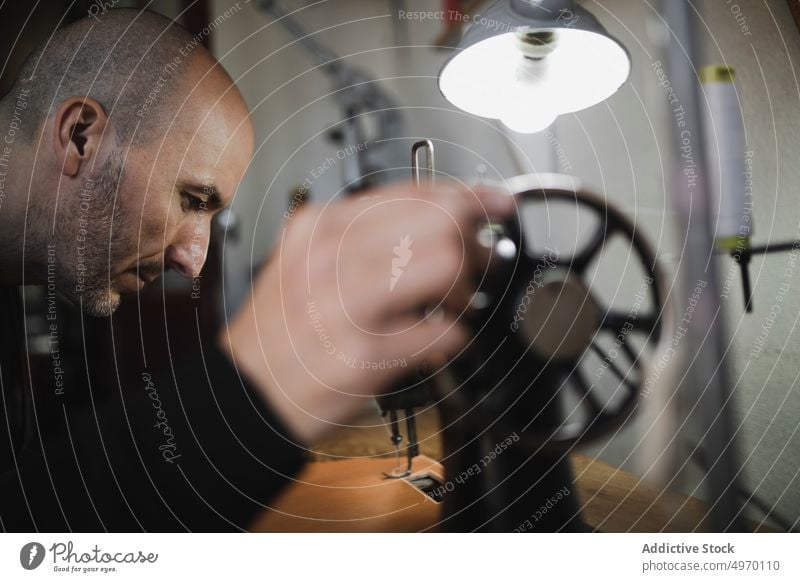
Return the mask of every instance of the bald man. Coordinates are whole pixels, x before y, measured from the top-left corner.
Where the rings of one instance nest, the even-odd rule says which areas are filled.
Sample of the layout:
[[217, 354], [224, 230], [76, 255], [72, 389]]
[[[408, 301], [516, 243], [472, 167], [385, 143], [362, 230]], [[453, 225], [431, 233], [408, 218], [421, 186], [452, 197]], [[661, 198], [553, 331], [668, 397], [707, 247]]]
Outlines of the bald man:
[[[0, 119], [14, 136], [0, 147], [0, 283], [3, 287], [2, 390], [0, 441], [0, 527], [6, 530], [170, 531], [243, 529], [302, 465], [302, 451], [363, 408], [365, 399], [385, 389], [409, 369], [377, 364], [405, 359], [411, 368], [433, 357], [452, 355], [468, 338], [457, 316], [468, 307], [475, 272], [485, 267], [487, 256], [473, 242], [478, 221], [510, 212], [510, 199], [494, 192], [471, 192], [451, 186], [420, 190], [401, 184], [321, 208], [310, 204], [289, 218], [279, 246], [253, 285], [252, 295], [219, 338], [179, 338], [198, 347], [194, 358], [134, 379], [120, 379], [119, 398], [85, 412], [63, 406], [63, 417], [54, 427], [39, 424], [37, 406], [60, 395], [32, 386], [17, 285], [48, 284], [86, 315], [110, 316], [124, 294], [134, 294], [169, 268], [188, 278], [197, 276], [204, 263], [212, 217], [231, 201], [253, 153], [254, 136], [247, 106], [227, 73], [189, 34], [158, 14], [113, 9], [101, 17], [81, 20], [57, 32], [27, 60], [14, 87], [0, 102]], [[408, 240], [409, 259], [398, 274], [392, 259], [399, 241]], [[444, 305], [443, 317], [422, 318], [427, 306]], [[144, 351], [170, 347], [142, 345]]]

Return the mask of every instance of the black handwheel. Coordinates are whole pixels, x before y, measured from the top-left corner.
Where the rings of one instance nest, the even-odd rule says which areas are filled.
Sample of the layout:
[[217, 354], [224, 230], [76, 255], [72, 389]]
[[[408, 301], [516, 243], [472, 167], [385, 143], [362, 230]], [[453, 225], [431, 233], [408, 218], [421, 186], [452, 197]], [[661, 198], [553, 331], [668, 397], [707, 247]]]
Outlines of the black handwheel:
[[[489, 429], [495, 435], [515, 432], [530, 446], [540, 448], [566, 448], [615, 430], [633, 414], [644, 385], [648, 361], [664, 338], [672, 338], [672, 322], [664, 278], [651, 248], [631, 220], [604, 199], [587, 191], [573, 178], [554, 174], [518, 176], [506, 183], [516, 200], [519, 212], [546, 218], [556, 205], [594, 216], [588, 237], [568, 253], [547, 242], [553, 239], [546, 234], [537, 242], [526, 236], [526, 216], [501, 225], [486, 225], [481, 239], [493, 249], [493, 264], [480, 283], [471, 322], [475, 338], [468, 350], [452, 363], [459, 395], [451, 394], [464, 416], [476, 424], [476, 433]], [[589, 278], [590, 269], [618, 236], [629, 248], [627, 261], [637, 263], [642, 275], [634, 306], [606, 305], [596, 290], [597, 278]], [[576, 220], [576, 237], [588, 233]]]

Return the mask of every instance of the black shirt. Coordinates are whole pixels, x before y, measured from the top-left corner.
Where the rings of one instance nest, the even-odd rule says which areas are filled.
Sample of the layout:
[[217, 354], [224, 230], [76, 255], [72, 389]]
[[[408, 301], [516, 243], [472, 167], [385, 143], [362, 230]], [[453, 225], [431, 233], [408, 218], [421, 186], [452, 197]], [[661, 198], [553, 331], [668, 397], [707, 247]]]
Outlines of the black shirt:
[[[53, 359], [35, 365], [46, 367], [50, 382], [34, 383], [16, 289], [0, 289], [0, 304], [6, 313], [0, 322], [0, 525], [3, 531], [242, 531], [302, 466], [302, 452], [286, 429], [214, 343], [185, 338], [196, 343], [188, 351], [194, 356], [166, 370], [143, 370], [137, 377], [121, 379], [101, 403], [90, 397], [81, 407], [60, 402]], [[45, 414], [48, 402], [55, 402], [50, 414]], [[86, 354], [86, 368], [90, 373], [91, 361]]]

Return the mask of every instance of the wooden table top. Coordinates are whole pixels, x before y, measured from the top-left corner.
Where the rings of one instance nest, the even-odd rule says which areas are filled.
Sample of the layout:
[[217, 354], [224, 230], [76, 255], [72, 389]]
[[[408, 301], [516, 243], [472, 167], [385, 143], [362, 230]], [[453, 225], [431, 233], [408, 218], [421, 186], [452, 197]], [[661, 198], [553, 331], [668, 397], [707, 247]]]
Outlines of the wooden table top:
[[[368, 458], [309, 463], [295, 481], [253, 525], [253, 531], [290, 532], [403, 532], [436, 531], [442, 507], [406, 480], [386, 478], [382, 473], [396, 466], [395, 458]], [[591, 527], [608, 532], [673, 532], [702, 531], [707, 506], [695, 499], [672, 493], [665, 493], [644, 483], [635, 476], [583, 455], [572, 455], [572, 461], [583, 518]], [[433, 474], [444, 482], [444, 473], [441, 465], [428, 457], [420, 456], [414, 460], [412, 472], [416, 475]]]
[[[387, 428], [375, 411], [367, 411], [357, 425], [338, 431], [314, 450], [313, 461], [309, 462], [297, 478], [251, 526], [256, 531], [291, 532], [303, 531], [324, 532], [401, 532], [435, 531], [443, 508], [407, 481], [385, 478], [383, 473], [398, 465], [393, 456]], [[595, 529], [608, 532], [676, 532], [703, 531], [707, 508], [701, 501], [680, 494], [662, 491], [632, 474], [585, 455], [573, 454], [571, 460], [577, 493], [584, 521]], [[437, 414], [433, 410], [420, 414], [417, 422], [421, 454], [413, 461], [414, 474], [430, 473], [445, 481], [443, 467], [435, 460], [443, 455]]]

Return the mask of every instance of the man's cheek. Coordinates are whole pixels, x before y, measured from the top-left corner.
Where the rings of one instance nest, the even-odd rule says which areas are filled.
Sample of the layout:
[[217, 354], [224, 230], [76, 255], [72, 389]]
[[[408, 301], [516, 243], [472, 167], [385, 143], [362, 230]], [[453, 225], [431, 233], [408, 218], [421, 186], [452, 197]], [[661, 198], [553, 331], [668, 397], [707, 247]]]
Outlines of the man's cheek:
[[146, 246], [151, 247], [159, 245], [163, 248], [168, 242], [176, 229], [177, 219], [174, 212], [159, 206], [150, 206], [145, 208], [144, 212], [141, 216], [140, 224], [137, 224], [135, 230], [130, 237], [141, 243], [141, 246]]

